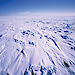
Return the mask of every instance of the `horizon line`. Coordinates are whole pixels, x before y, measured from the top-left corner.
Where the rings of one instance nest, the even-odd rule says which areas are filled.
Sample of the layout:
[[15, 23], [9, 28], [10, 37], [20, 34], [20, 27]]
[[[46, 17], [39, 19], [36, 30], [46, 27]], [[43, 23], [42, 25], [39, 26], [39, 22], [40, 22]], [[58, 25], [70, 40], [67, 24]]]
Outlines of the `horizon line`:
[[12, 14], [6, 15], [0, 15], [1, 16], [75, 16], [75, 12], [31, 12], [27, 11], [29, 12], [21, 12]]

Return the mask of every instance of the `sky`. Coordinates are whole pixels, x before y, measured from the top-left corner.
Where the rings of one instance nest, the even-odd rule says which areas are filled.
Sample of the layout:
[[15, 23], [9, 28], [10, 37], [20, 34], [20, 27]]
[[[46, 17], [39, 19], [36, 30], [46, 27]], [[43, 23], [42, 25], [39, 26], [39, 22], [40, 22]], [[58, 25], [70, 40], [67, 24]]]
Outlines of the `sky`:
[[64, 12], [69, 13], [75, 13], [75, 0], [0, 0], [0, 16], [3, 15], [10, 15], [19, 13], [28, 12], [36, 12], [34, 13], [39, 12], [44, 12], [57, 13], [59, 12], [62, 13], [60, 12], [64, 13], [62, 12], [66, 13]]

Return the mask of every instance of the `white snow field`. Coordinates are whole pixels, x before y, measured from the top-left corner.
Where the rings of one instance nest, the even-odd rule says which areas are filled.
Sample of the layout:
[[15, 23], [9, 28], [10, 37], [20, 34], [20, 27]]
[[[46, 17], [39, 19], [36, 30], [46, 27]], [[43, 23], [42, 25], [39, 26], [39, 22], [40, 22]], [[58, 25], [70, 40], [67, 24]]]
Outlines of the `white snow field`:
[[0, 75], [75, 75], [75, 17], [73, 16], [67, 17], [69, 16], [63, 17], [64, 16], [59, 17], [41, 16], [0, 16]]

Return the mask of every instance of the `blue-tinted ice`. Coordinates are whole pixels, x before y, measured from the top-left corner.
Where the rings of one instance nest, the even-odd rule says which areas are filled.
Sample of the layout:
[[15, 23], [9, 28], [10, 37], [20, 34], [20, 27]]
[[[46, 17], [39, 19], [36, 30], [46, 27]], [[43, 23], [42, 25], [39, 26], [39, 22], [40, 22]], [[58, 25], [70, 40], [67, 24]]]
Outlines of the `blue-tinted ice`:
[[[15, 16], [13, 17], [0, 17], [0, 71], [0, 75], [75, 75], [75, 17], [51, 17], [47, 16], [43, 17], [42, 16], [38, 17], [32, 17], [28, 16], [24, 17], [20, 16]], [[1, 19], [2, 18], [2, 21]]]

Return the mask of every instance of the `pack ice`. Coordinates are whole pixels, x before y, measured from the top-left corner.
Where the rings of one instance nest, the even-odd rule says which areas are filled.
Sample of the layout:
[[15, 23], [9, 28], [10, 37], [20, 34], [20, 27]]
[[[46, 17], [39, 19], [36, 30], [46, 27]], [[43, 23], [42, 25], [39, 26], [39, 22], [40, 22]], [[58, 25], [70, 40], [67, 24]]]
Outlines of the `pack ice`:
[[75, 75], [75, 17], [59, 17], [41, 16], [1, 16], [0, 19], [0, 75]]

